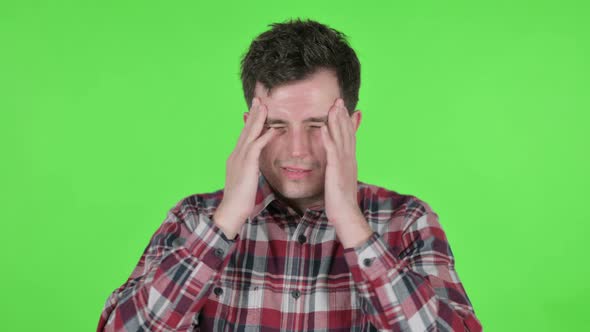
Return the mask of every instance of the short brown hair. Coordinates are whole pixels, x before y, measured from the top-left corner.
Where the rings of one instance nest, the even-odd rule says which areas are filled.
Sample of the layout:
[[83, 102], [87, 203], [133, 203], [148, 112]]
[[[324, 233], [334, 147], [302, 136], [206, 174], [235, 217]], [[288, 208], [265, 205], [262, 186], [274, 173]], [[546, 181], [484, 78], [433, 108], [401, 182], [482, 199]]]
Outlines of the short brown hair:
[[356, 110], [360, 85], [360, 63], [354, 50], [349, 46], [346, 35], [321, 23], [311, 20], [303, 21], [299, 18], [281, 23], [273, 23], [269, 25], [271, 29], [261, 34], [253, 40], [247, 52], [241, 60], [241, 78], [245, 98], [249, 109], [254, 93], [256, 82], [260, 82], [269, 92], [274, 88], [287, 83], [304, 79], [313, 74], [320, 69], [329, 69], [334, 71], [337, 76], [341, 96], [350, 114]]

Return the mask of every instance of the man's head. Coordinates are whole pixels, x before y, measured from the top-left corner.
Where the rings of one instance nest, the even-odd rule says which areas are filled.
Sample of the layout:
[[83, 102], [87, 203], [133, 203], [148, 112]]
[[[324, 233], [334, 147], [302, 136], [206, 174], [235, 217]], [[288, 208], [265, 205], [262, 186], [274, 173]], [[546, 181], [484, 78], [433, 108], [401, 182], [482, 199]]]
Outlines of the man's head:
[[360, 84], [360, 64], [355, 52], [349, 45], [344, 34], [318, 22], [310, 20], [302, 21], [298, 19], [281, 23], [269, 24], [272, 28], [256, 37], [243, 57], [241, 63], [241, 78], [244, 95], [249, 110], [255, 90], [256, 83], [260, 82], [270, 93], [276, 87], [306, 78], [320, 68], [329, 68], [335, 72], [338, 82], [341, 96], [347, 108], [351, 114], [357, 106]]
[[[249, 50], [243, 58], [241, 75], [245, 97], [250, 109], [252, 98], [257, 97], [268, 109], [267, 123], [264, 128], [275, 127], [278, 133], [274, 139], [265, 146], [260, 157], [260, 170], [277, 194], [299, 210], [303, 211], [307, 207], [323, 203], [324, 176], [327, 159], [319, 128], [326, 124], [328, 112], [338, 98], [342, 98], [348, 110], [355, 128], [360, 124], [360, 111], [355, 112], [360, 84], [360, 65], [355, 53], [346, 41], [343, 34], [317, 22], [296, 20], [284, 23], [271, 24], [272, 29], [258, 36], [252, 43]], [[285, 168], [297, 168], [309, 171], [299, 174], [290, 172]], [[244, 120], [249, 116], [245, 113]]]

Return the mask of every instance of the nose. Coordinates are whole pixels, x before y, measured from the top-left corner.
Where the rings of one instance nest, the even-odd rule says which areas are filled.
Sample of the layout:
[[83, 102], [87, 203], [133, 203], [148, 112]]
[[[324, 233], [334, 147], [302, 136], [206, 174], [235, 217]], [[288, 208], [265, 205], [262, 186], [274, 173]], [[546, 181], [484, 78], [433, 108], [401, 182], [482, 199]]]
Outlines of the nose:
[[288, 136], [288, 147], [290, 155], [297, 158], [304, 157], [310, 154], [309, 147], [310, 149], [310, 140], [309, 133], [304, 129], [300, 128], [296, 128], [291, 130]]

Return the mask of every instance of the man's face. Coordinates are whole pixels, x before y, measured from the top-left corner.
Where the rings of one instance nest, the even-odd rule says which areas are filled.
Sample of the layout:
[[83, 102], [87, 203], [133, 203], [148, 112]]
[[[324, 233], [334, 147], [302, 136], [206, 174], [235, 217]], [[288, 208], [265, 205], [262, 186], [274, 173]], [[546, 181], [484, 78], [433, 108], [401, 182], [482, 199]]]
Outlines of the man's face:
[[[284, 199], [293, 206], [303, 212], [305, 208], [323, 203], [324, 180], [326, 165], [326, 153], [322, 140], [320, 127], [327, 124], [328, 111], [340, 96], [338, 81], [334, 72], [321, 69], [305, 80], [295, 82], [273, 89], [272, 95], [267, 95], [267, 90], [258, 82], [255, 88], [255, 96], [260, 98], [261, 104], [266, 105], [268, 113], [264, 131], [271, 127], [278, 131], [275, 138], [268, 143], [262, 151], [259, 160], [261, 172], [275, 191]], [[360, 112], [356, 111], [351, 118], [357, 129], [360, 119]], [[304, 170], [304, 172], [294, 172], [293, 169]], [[245, 121], [249, 113], [244, 113]]]

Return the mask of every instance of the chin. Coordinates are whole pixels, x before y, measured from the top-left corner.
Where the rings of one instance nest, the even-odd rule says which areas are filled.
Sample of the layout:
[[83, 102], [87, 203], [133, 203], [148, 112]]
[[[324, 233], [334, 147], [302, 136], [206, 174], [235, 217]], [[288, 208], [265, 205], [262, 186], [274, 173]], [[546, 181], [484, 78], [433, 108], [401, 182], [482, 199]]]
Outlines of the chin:
[[308, 198], [316, 196], [321, 193], [323, 188], [315, 184], [309, 183], [292, 183], [288, 181], [281, 181], [277, 189], [282, 196], [288, 199], [299, 199]]
[[299, 199], [310, 198], [318, 195], [323, 192], [323, 179], [318, 179], [316, 174], [308, 179], [300, 180], [292, 180], [283, 176], [281, 168], [277, 171], [273, 171], [269, 172], [261, 171], [273, 189], [286, 199]]
[[314, 192], [307, 190], [282, 190], [280, 191], [279, 191], [282, 196], [288, 199], [301, 199], [310, 197], [314, 196]]

